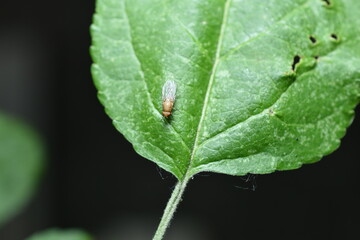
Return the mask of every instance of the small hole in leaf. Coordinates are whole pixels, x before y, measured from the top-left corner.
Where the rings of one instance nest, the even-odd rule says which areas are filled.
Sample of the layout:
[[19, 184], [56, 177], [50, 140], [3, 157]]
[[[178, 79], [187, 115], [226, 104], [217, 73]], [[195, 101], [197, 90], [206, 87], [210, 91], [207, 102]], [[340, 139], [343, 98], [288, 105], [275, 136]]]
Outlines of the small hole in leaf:
[[331, 4], [330, 0], [321, 0], [327, 4], [325, 5], [330, 5]]
[[310, 41], [314, 44], [317, 42], [316, 38], [312, 36], [309, 36]]
[[292, 70], [294, 71], [296, 66], [296, 64], [298, 64], [300, 60], [300, 57], [297, 55], [296, 55], [293, 60], [292, 66]]
[[338, 36], [337, 35], [333, 33], [332, 35], [331, 33], [331, 38], [335, 39], [333, 40], [338, 40]]
[[314, 56], [315, 60], [318, 60], [319, 58], [319, 56]]

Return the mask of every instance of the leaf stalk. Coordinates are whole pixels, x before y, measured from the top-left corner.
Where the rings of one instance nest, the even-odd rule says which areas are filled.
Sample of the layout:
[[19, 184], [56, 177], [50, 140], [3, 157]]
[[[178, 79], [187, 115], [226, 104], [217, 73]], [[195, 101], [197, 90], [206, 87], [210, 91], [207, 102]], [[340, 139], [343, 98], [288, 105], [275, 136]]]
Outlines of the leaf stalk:
[[162, 240], [164, 236], [166, 231], [169, 226], [177, 207], [182, 199], [182, 196], [189, 180], [189, 178], [184, 178], [183, 180], [179, 180], [176, 185], [167, 204], [160, 222], [153, 238], [153, 240]]

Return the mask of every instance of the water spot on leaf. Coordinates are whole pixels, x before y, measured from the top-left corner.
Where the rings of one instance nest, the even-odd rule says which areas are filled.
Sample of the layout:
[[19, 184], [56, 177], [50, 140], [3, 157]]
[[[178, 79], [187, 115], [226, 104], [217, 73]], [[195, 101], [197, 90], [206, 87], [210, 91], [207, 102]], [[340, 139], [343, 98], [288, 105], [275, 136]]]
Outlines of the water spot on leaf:
[[296, 66], [300, 61], [300, 56], [296, 55], [293, 60], [292, 66], [292, 70], [295, 71]]

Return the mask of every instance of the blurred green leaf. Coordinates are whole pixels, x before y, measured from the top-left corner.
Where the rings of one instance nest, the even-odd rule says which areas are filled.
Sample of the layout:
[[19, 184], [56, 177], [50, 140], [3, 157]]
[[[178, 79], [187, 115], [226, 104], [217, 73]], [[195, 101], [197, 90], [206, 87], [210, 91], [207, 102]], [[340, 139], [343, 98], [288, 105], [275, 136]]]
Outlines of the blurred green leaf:
[[41, 142], [37, 134], [30, 128], [24, 124], [11, 118], [7, 117], [0, 113], [0, 226], [21, 210], [21, 209], [28, 201], [35, 189], [43, 166], [44, 150]]
[[50, 229], [39, 233], [34, 234], [34, 235], [29, 238], [26, 239], [29, 240], [91, 240], [92, 238], [90, 235], [80, 230], [72, 229], [66, 230], [54, 229]]
[[[133, 145], [137, 152], [173, 174], [180, 180], [203, 171], [210, 171], [236, 175], [251, 173], [269, 173], [274, 171], [299, 168], [302, 164], [316, 162], [337, 148], [353, 118], [353, 110], [359, 101], [360, 89], [360, 0], [269, 0], [216, 0], [212, 1], [200, 0], [98, 0], [93, 24], [91, 28], [93, 43], [91, 50], [94, 62], [92, 72], [100, 100], [115, 126]], [[178, 91], [172, 116], [166, 120], [162, 115], [162, 87], [166, 80], [175, 80]]]

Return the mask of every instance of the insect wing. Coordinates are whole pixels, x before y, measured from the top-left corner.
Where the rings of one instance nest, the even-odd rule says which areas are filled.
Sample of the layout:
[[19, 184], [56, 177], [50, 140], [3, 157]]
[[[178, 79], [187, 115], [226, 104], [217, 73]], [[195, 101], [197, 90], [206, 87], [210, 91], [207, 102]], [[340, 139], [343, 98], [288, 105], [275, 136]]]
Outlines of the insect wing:
[[163, 101], [168, 100], [172, 101], [173, 102], [175, 101], [176, 91], [176, 83], [173, 81], [169, 80], [167, 81], [166, 81], [163, 87], [162, 92], [162, 97]]

